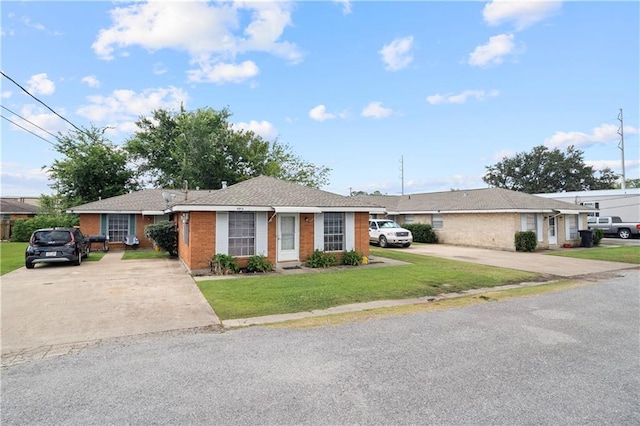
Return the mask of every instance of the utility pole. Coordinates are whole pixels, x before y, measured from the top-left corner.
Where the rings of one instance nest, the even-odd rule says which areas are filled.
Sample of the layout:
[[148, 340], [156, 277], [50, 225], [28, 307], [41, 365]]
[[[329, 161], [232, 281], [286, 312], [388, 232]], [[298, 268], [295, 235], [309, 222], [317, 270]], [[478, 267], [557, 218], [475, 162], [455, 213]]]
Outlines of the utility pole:
[[401, 184], [401, 195], [404, 195], [404, 171], [403, 156], [401, 156], [400, 160]]
[[618, 147], [621, 151], [622, 173], [622, 182], [621, 187], [624, 191], [626, 188], [626, 180], [625, 167], [624, 146], [624, 142], [623, 119], [623, 111], [620, 107], [618, 118], [619, 123], [620, 121], [620, 126], [617, 133], [619, 134], [621, 138]]

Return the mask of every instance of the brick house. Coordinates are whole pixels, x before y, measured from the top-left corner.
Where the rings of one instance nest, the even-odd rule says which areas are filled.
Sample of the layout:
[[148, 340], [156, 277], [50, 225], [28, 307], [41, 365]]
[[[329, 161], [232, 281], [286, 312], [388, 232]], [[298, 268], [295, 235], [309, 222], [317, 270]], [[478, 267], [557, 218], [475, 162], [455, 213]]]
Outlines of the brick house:
[[264, 255], [275, 264], [284, 265], [304, 262], [316, 249], [340, 254], [353, 249], [365, 255], [369, 255], [368, 223], [369, 215], [385, 212], [383, 208], [353, 197], [347, 197], [266, 176], [260, 176], [222, 189], [190, 191], [147, 189], [75, 207], [68, 212], [80, 214], [80, 227], [85, 234], [108, 235], [110, 247], [124, 247], [124, 238], [130, 234], [137, 235], [141, 247], [151, 247], [154, 243], [144, 237], [144, 226], [163, 220], [173, 220], [178, 230], [178, 254], [187, 269], [193, 272], [209, 269], [209, 260], [217, 253], [229, 254], [235, 257], [243, 267], [251, 255]]
[[590, 207], [499, 188], [484, 188], [486, 189], [464, 190], [396, 196], [358, 196], [354, 198], [384, 206], [387, 213], [380, 215], [394, 219], [399, 223], [431, 223], [440, 243], [471, 246], [514, 251], [514, 237], [516, 232], [531, 230], [538, 235], [538, 249], [546, 249], [559, 247], [566, 243], [578, 246], [581, 241], [580, 230], [587, 229], [587, 214], [596, 210]]
[[23, 198], [10, 198], [4, 197], [0, 199], [0, 215], [1, 213], [0, 236], [0, 240], [9, 240], [11, 235], [11, 227], [16, 219], [27, 219], [35, 217], [38, 214], [39, 208], [38, 204], [28, 202]]

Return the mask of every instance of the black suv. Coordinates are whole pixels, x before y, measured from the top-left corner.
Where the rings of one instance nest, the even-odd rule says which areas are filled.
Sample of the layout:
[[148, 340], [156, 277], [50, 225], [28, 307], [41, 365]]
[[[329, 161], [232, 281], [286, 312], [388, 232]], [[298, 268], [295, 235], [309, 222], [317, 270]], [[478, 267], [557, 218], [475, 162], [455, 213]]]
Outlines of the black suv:
[[25, 253], [25, 265], [27, 269], [33, 269], [36, 263], [44, 263], [71, 262], [75, 265], [80, 265], [83, 258], [88, 257], [90, 250], [90, 245], [89, 238], [82, 233], [78, 228], [56, 228], [41, 229], [34, 231], [31, 237]]

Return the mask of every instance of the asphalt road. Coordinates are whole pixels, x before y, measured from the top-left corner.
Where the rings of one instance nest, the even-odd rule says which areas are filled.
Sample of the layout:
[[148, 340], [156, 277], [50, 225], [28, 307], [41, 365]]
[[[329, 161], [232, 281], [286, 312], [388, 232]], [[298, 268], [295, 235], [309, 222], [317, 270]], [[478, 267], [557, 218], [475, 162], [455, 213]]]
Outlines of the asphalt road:
[[1, 424], [5, 425], [98, 424], [446, 424], [640, 424], [640, 314], [638, 270], [618, 272], [615, 278], [570, 290], [430, 313], [408, 315], [311, 329], [295, 329], [255, 327], [219, 333], [165, 333], [112, 340], [74, 354], [2, 368]]

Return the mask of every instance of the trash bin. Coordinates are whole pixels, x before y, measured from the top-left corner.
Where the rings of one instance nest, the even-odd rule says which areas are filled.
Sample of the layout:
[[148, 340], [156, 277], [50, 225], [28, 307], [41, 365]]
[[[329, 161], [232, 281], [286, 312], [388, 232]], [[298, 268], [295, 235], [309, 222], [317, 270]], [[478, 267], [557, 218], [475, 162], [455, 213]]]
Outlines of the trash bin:
[[589, 248], [593, 247], [594, 234], [593, 230], [588, 229], [586, 230], [580, 230], [579, 232], [581, 239], [581, 247], [585, 247]]

